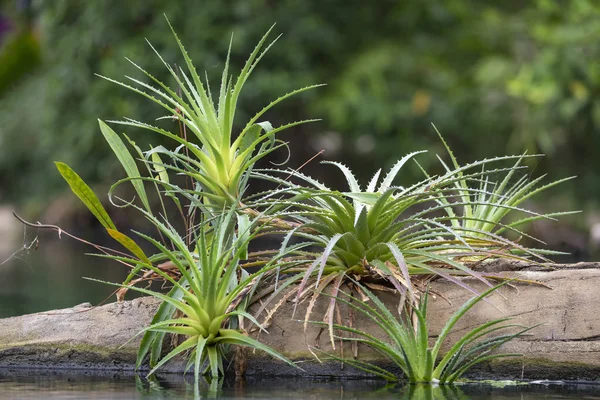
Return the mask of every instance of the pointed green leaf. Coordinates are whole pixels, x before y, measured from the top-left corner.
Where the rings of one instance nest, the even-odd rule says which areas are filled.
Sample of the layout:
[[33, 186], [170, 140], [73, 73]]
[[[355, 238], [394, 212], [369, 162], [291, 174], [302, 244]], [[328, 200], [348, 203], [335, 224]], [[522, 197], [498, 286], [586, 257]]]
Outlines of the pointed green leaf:
[[116, 230], [116, 227], [99, 200], [90, 187], [81, 179], [79, 175], [66, 164], [61, 162], [54, 162], [57, 168], [62, 176], [67, 182], [72, 190], [105, 228]]
[[416, 151], [408, 154], [401, 159], [393, 166], [384, 179], [381, 184], [378, 191], [380, 192], [384, 192], [389, 189], [392, 185], [393, 181], [400, 170], [407, 161], [416, 155], [427, 152], [426, 149], [422, 151]]
[[248, 259], [248, 244], [250, 240], [251, 232], [251, 226], [252, 224], [248, 215], [246, 214], [237, 214], [238, 234], [238, 240], [240, 244], [244, 250], [240, 256], [241, 259]]
[[338, 162], [330, 161], [322, 161], [321, 164], [331, 164], [337, 166], [341, 170], [344, 175], [346, 179], [351, 192], [361, 193], [362, 191], [358, 182], [355, 176], [349, 168], [345, 165]]
[[130, 238], [126, 235], [114, 229], [108, 228], [107, 227], [107, 231], [111, 237], [117, 241], [130, 251], [143, 262], [149, 265], [153, 265], [151, 262], [140, 247]]
[[166, 183], [170, 183], [169, 178], [169, 176], [158, 153], [154, 152], [151, 155], [152, 162], [154, 163], [153, 166], [155, 171], [158, 175], [158, 179], [163, 182]]

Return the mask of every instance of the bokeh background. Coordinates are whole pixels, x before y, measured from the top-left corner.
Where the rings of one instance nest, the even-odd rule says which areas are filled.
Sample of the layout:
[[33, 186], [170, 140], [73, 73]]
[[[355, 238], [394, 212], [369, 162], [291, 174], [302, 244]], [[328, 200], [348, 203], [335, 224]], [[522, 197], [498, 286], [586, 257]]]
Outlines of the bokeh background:
[[[44, 1], [8, 0], [0, 4], [0, 262], [9, 259], [0, 266], [0, 317], [100, 300], [109, 295], [112, 288], [83, 280], [82, 276], [119, 281], [128, 271], [82, 254], [90, 250], [53, 233], [25, 229], [11, 216], [14, 209], [29, 220], [57, 224], [73, 233], [101, 242], [105, 239], [91, 215], [78, 202], [55, 169], [53, 160], [68, 162], [100, 195], [124, 173], [99, 132], [97, 119], [116, 119], [126, 116], [150, 121], [162, 115], [150, 102], [100, 78], [95, 73], [120, 79], [126, 74], [144, 79], [124, 58], [128, 57], [169, 84], [173, 83], [145, 41], [146, 37], [170, 63], [182, 62], [163, 14], [168, 16], [198, 67], [212, 77], [220, 74], [230, 38], [234, 32], [232, 63], [238, 69], [264, 32], [275, 22], [274, 31], [283, 35], [256, 70], [247, 85], [237, 117], [239, 123], [279, 95], [312, 83], [328, 83], [325, 87], [302, 94], [282, 104], [268, 117], [273, 124], [314, 117], [323, 120], [283, 134], [293, 150], [289, 165], [296, 168], [324, 148], [323, 158], [345, 161], [363, 180], [412, 150], [428, 149], [430, 153], [419, 161], [427, 168], [438, 164], [433, 154], [445, 154], [431, 123], [437, 125], [461, 162], [506, 154], [546, 153], [528, 165], [534, 175], [547, 174], [548, 181], [574, 175], [579, 177], [547, 192], [528, 207], [540, 211], [583, 210], [554, 223], [533, 224], [530, 232], [546, 241], [551, 248], [572, 253], [559, 261], [597, 260], [600, 235], [600, 2], [593, 0], [448, 0], [374, 1], [346, 0], [230, 0], [178, 1], [160, 0]], [[311, 161], [305, 170], [334, 185], [343, 179], [336, 170]], [[159, 144], [156, 136], [130, 129], [126, 132], [139, 144]], [[137, 225], [126, 214], [115, 211], [117, 226]], [[417, 179], [419, 170], [408, 168], [401, 179]]]

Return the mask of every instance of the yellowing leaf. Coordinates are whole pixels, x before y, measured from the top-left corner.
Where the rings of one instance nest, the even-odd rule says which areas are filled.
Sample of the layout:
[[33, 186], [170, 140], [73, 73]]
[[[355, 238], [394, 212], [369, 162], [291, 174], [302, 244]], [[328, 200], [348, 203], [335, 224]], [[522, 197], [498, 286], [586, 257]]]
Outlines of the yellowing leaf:
[[67, 165], [61, 162], [55, 162], [56, 167], [62, 176], [67, 182], [72, 190], [80, 199], [106, 229], [116, 229], [116, 228], [113, 222], [97, 197], [92, 190], [80, 177], [80, 176]]
[[124, 234], [114, 229], [107, 228], [107, 231], [111, 237], [117, 241], [130, 251], [143, 262], [149, 265], [153, 265], [151, 262], [140, 247], [130, 238]]

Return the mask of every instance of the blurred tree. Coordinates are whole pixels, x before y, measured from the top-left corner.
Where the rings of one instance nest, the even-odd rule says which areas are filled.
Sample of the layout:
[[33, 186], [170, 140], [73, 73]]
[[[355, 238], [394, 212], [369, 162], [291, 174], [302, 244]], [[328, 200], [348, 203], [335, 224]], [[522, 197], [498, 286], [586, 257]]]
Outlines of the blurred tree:
[[[325, 154], [360, 166], [366, 179], [384, 159], [389, 163], [406, 152], [424, 148], [443, 153], [429, 122], [434, 122], [463, 161], [510, 152], [545, 152], [549, 156], [538, 165], [538, 173], [552, 169], [552, 177], [576, 174], [582, 177], [563, 189], [568, 201], [579, 199], [580, 206], [599, 206], [600, 180], [595, 172], [600, 162], [594, 154], [600, 146], [600, 4], [594, 0], [537, 0], [528, 2], [479, 0], [417, 1], [280, 0], [182, 1], [153, 0], [44, 2], [40, 0], [31, 3], [44, 57], [43, 67], [11, 86], [0, 95], [0, 201], [25, 201], [38, 208], [49, 202], [49, 195], [66, 189], [50, 161], [60, 159], [75, 167], [87, 181], [103, 181], [121, 173], [98, 131], [96, 118], [108, 119], [129, 116], [146, 121], [161, 116], [150, 103], [92, 75], [96, 73], [119, 79], [128, 73], [140, 77], [123, 57], [128, 57], [171, 84], [155, 55], [142, 39], [147, 38], [170, 63], [179, 61], [176, 47], [162, 15], [167, 14], [200, 69], [207, 69], [209, 76], [219, 72], [231, 35], [234, 31], [233, 64], [238, 68], [259, 37], [275, 22], [285, 37], [271, 50], [248, 84], [241, 109], [250, 113], [284, 92], [303, 85], [326, 82], [328, 87], [299, 96], [268, 117], [275, 122], [309, 117], [324, 118], [324, 122], [287, 135], [297, 153], [296, 166], [322, 146], [341, 147], [342, 152]], [[144, 132], [131, 132], [137, 143], [144, 143]]]

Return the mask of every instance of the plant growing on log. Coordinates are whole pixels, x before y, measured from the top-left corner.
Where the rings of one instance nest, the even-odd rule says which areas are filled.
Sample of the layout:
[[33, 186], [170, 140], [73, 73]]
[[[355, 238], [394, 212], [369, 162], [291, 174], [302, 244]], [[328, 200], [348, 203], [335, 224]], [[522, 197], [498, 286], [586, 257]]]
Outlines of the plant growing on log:
[[[296, 304], [300, 301], [308, 286], [317, 288], [304, 318], [307, 322], [318, 295], [330, 284], [332, 293], [337, 293], [346, 276], [369, 277], [388, 281], [401, 293], [406, 293], [409, 299], [415, 299], [414, 277], [427, 280], [432, 276], [441, 276], [477, 294], [478, 293], [455, 276], [471, 275], [491, 286], [486, 278], [505, 279], [500, 277], [485, 275], [475, 269], [484, 260], [496, 258], [510, 258], [525, 260], [524, 255], [543, 261], [547, 260], [537, 251], [531, 250], [488, 230], [462, 227], [461, 223], [471, 222], [472, 217], [463, 217], [449, 211], [458, 204], [466, 206], [483, 205], [484, 199], [464, 199], [464, 193], [457, 192], [456, 186], [466, 179], [473, 180], [488, 179], [489, 174], [508, 171], [509, 176], [518, 168], [518, 164], [507, 168], [496, 167], [488, 171], [472, 172], [480, 167], [508, 160], [521, 159], [521, 156], [508, 156], [479, 161], [449, 169], [441, 176], [431, 177], [408, 187], [393, 186], [394, 182], [403, 165], [421, 151], [407, 155], [397, 162], [379, 183], [381, 170], [377, 172], [363, 192], [351, 170], [340, 163], [326, 162], [336, 166], [343, 172], [349, 187], [348, 193], [332, 190], [316, 180], [297, 171], [271, 170], [253, 170], [254, 177], [272, 181], [285, 189], [259, 195], [252, 205], [256, 207], [268, 205], [277, 217], [295, 221], [296, 228], [289, 231], [282, 247], [286, 246], [290, 237], [295, 235], [323, 250], [313, 255], [314, 261], [306, 264], [302, 279], [297, 287]], [[336, 304], [334, 295], [327, 312], [330, 336], [333, 335], [333, 309]], [[292, 183], [280, 175], [297, 178], [302, 184]], [[549, 217], [519, 209], [538, 218]], [[499, 223], [490, 219], [490, 227]], [[495, 204], [488, 202], [489, 208]], [[477, 236], [469, 234], [477, 231]], [[299, 279], [293, 275], [290, 279]]]
[[[114, 130], [100, 120], [100, 130], [128, 175], [110, 187], [109, 197], [114, 206], [132, 208], [151, 223], [159, 237], [136, 233], [157, 251], [149, 257], [133, 239], [119, 231], [90, 187], [66, 164], [57, 163], [58, 170], [73, 190], [117, 242], [126, 248], [130, 254], [98, 247], [109, 258], [131, 267], [131, 274], [120, 286], [119, 300], [128, 288], [157, 297], [163, 301], [150, 326], [145, 331], [138, 354], [138, 368], [150, 354], [151, 373], [177, 355], [190, 351], [189, 367], [194, 367], [196, 382], [202, 372], [217, 376], [223, 371], [222, 358], [228, 345], [235, 344], [259, 348], [289, 363], [288, 359], [236, 330], [235, 317], [259, 325], [255, 317], [246, 313], [247, 302], [270, 295], [255, 315], [259, 315], [276, 298], [278, 303], [269, 311], [269, 315], [294, 294], [296, 303], [312, 295], [305, 319], [305, 324], [320, 293], [331, 283], [332, 290], [326, 323], [333, 343], [334, 328], [352, 330], [332, 323], [337, 300], [350, 303], [339, 287], [349, 278], [359, 279], [372, 289], [383, 281], [409, 300], [406, 306], [418, 318], [415, 326], [388, 318], [392, 315], [366, 287], [360, 286], [375, 305], [353, 306], [382, 327], [396, 343], [388, 346], [366, 335], [360, 340], [393, 357], [412, 379], [451, 382], [462, 374], [460, 363], [488, 359], [466, 348], [473, 340], [501, 328], [499, 319], [483, 325], [461, 339], [451, 355], [432, 368], [440, 347], [427, 348], [426, 335], [427, 280], [438, 275], [474, 292], [456, 276], [473, 276], [490, 286], [489, 277], [476, 269], [483, 261], [492, 258], [533, 259], [544, 260], [542, 251], [529, 249], [499, 235], [504, 231], [514, 231], [523, 222], [556, 216], [561, 213], [540, 215], [517, 207], [524, 199], [559, 182], [534, 189], [538, 181], [517, 180], [513, 187], [509, 185], [524, 156], [497, 157], [460, 166], [446, 145], [453, 164], [441, 176], [426, 176], [423, 181], [404, 187], [393, 184], [402, 167], [419, 152], [410, 153], [398, 161], [379, 183], [381, 170], [377, 172], [363, 192], [351, 170], [334, 162], [346, 178], [350, 190], [340, 193], [295, 170], [255, 170], [255, 163], [277, 149], [288, 145], [275, 138], [281, 130], [313, 120], [295, 122], [275, 128], [259, 118], [281, 101], [318, 85], [305, 87], [281, 96], [253, 116], [235, 138], [232, 131], [238, 98], [247, 79], [274, 41], [265, 46], [270, 30], [262, 37], [235, 81], [229, 74], [229, 52], [225, 63], [218, 98], [214, 101], [207, 82], [203, 83], [185, 49], [173, 31], [188, 70], [171, 66], [154, 50], [178, 87], [174, 90], [132, 62], [153, 84], [127, 77], [134, 86], [106, 78], [155, 102], [170, 114], [159, 119], [178, 121], [181, 135], [134, 119], [112, 122], [145, 129], [174, 140], [180, 146], [173, 151], [158, 145], [145, 152], [125, 135], [134, 155]], [[280, 249], [248, 253], [249, 242], [265, 234], [285, 235]], [[279, 186], [260, 194], [243, 197], [251, 177], [272, 181]], [[131, 183], [141, 206], [131, 201], [116, 205], [114, 191], [122, 183]], [[182, 343], [160, 360], [166, 333], [188, 336]], [[170, 221], [165, 201], [172, 201], [184, 222], [185, 232], [180, 235]], [[166, 294], [134, 286], [157, 278], [171, 286]], [[449, 322], [448, 330], [477, 302], [498, 288], [494, 287], [472, 299]], [[529, 213], [529, 218], [506, 225], [500, 223], [511, 209]], [[157, 213], [146, 191], [145, 182], [154, 187], [161, 207]], [[183, 187], [170, 179], [173, 174], [185, 176], [192, 185]], [[496, 167], [497, 162], [517, 160], [511, 167]], [[507, 173], [501, 183], [492, 183], [493, 175]], [[486, 351], [494, 348], [499, 341], [488, 341], [487, 347], [476, 349]], [[148, 175], [139, 172], [137, 161], [142, 161]], [[379, 371], [359, 361], [353, 361], [357, 366]], [[244, 268], [252, 266], [260, 269], [250, 275]], [[468, 187], [474, 182], [480, 182], [479, 190]], [[419, 291], [426, 293], [419, 304]], [[290, 246], [294, 237], [300, 242]]]
[[[410, 383], [429, 383], [452, 384], [474, 365], [500, 357], [520, 356], [520, 354], [492, 354], [491, 352], [507, 342], [522, 335], [535, 327], [525, 327], [515, 324], [505, 324], [512, 318], [502, 318], [486, 322], [474, 328], [455, 342], [444, 356], [437, 362], [441, 347], [457, 322], [474, 306], [486, 297], [507, 283], [505, 282], [489, 289], [464, 303], [448, 320], [436, 340], [433, 346], [429, 346], [429, 330], [427, 324], [428, 290], [426, 290], [418, 306], [409, 305], [408, 310], [414, 317], [407, 315], [397, 318], [376, 295], [355, 281], [357, 287], [372, 302], [372, 306], [364, 302], [349, 301], [351, 296], [343, 292], [344, 296], [337, 299], [359, 312], [380, 328], [388, 338], [387, 342], [358, 329], [334, 323], [336, 329], [351, 333], [354, 337], [338, 337], [346, 341], [354, 341], [365, 344], [385, 356], [399, 368]], [[343, 359], [334, 355], [329, 356], [390, 381], [395, 381], [399, 378], [385, 369], [364, 361], [352, 359]], [[517, 328], [517, 332], [504, 334], [499, 336], [489, 337], [490, 333]]]
[[[342, 164], [330, 162], [342, 171], [348, 183], [349, 193], [332, 190], [314, 179], [295, 171], [267, 170], [253, 172], [254, 176], [274, 182], [286, 188], [285, 195], [290, 196], [288, 200], [275, 199], [271, 202], [260, 199], [255, 206], [268, 205], [272, 208], [282, 208], [286, 210], [276, 215], [293, 219], [299, 227], [290, 231], [282, 249], [291, 235], [296, 235], [315, 246], [322, 247], [323, 252], [315, 254], [313, 262], [307, 265], [297, 289], [296, 305], [309, 282], [313, 282], [317, 289], [306, 314], [305, 321], [309, 318], [315, 298], [327, 285], [332, 284], [332, 290], [335, 294], [347, 276], [371, 276], [389, 281], [401, 293], [408, 292], [409, 298], [414, 298], [412, 276], [419, 274], [437, 275], [442, 276], [465, 288], [470, 289], [462, 282], [451, 275], [458, 272], [464, 275], [473, 275], [487, 283], [483, 277], [460, 262], [456, 261], [469, 245], [449, 227], [438, 222], [424, 212], [415, 214], [414, 208], [431, 202], [431, 189], [434, 183], [438, 184], [437, 192], [449, 179], [438, 181], [430, 179], [407, 188], [393, 186], [393, 182], [405, 163], [421, 151], [409, 154], [397, 162], [379, 184], [380, 170], [376, 173], [364, 192], [350, 170]], [[313, 187], [301, 186], [275, 176], [282, 173], [291, 175]], [[330, 304], [328, 312], [331, 337], [335, 302], [335, 297]], [[272, 192], [264, 197], [272, 197]]]
[[[265, 266], [253, 274], [247, 274], [239, 265], [251, 236], [244, 232], [235, 233], [234, 210], [203, 224], [195, 241], [195, 251], [190, 251], [187, 245], [171, 225], [162, 223], [145, 211], [140, 210], [176, 248], [172, 252], [156, 240], [142, 233], [137, 233], [172, 262], [182, 277], [178, 281], [161, 269], [148, 264], [144, 265], [174, 287], [168, 294], [133, 286], [133, 290], [156, 297], [164, 302], [151, 325], [144, 329], [145, 334], [140, 345], [136, 366], [139, 368], [149, 352], [160, 354], [165, 333], [183, 335], [187, 338], [158, 362], [148, 375], [152, 375], [159, 368], [174, 357], [190, 350], [188, 368], [193, 365], [196, 382], [201, 372], [208, 373], [214, 378], [223, 373], [223, 357], [226, 352], [226, 346], [231, 344], [250, 347], [264, 351], [294, 366], [287, 358], [238, 330], [230, 328], [232, 317], [242, 317], [261, 327], [252, 316], [239, 307], [257, 286], [257, 282], [282, 262], [276, 257], [267, 262]], [[118, 256], [104, 256], [111, 259], [132, 263], [137, 260]], [[179, 311], [183, 317], [172, 317], [174, 310]]]
[[[538, 239], [521, 231], [519, 227], [525, 224], [542, 219], [548, 219], [580, 212], [573, 211], [538, 214], [526, 209], [520, 208], [522, 203], [534, 196], [561, 183], [576, 178], [568, 177], [539, 186], [544, 176], [529, 180], [527, 175], [523, 175], [513, 182], [516, 174], [521, 168], [521, 164], [525, 158], [537, 156], [524, 154], [517, 159], [513, 166], [505, 171], [496, 172], [507, 172], [502, 179], [497, 181], [492, 180], [493, 171], [485, 172], [483, 164], [481, 177], [477, 179], [464, 175], [462, 171], [457, 172], [457, 179], [453, 184], [459, 200], [461, 212], [457, 215], [455, 211], [455, 205], [444, 196], [439, 196], [435, 199], [438, 204], [443, 205], [453, 229], [460, 231], [462, 235], [476, 240], [511, 232], [521, 237], [526, 237], [534, 241], [545, 244]], [[452, 151], [440, 133], [434, 127], [448, 154], [454, 170], [459, 170], [460, 167]], [[555, 255], [564, 253], [543, 249], [528, 249], [530, 254], [543, 255]], [[516, 213], [526, 214], [526, 216], [512, 221], [502, 222], [507, 220], [507, 215]], [[448, 173], [454, 171], [438, 156], [440, 162]], [[509, 250], [515, 254], [523, 254], [522, 249], [513, 248]], [[477, 183], [477, 188], [470, 187]]]

